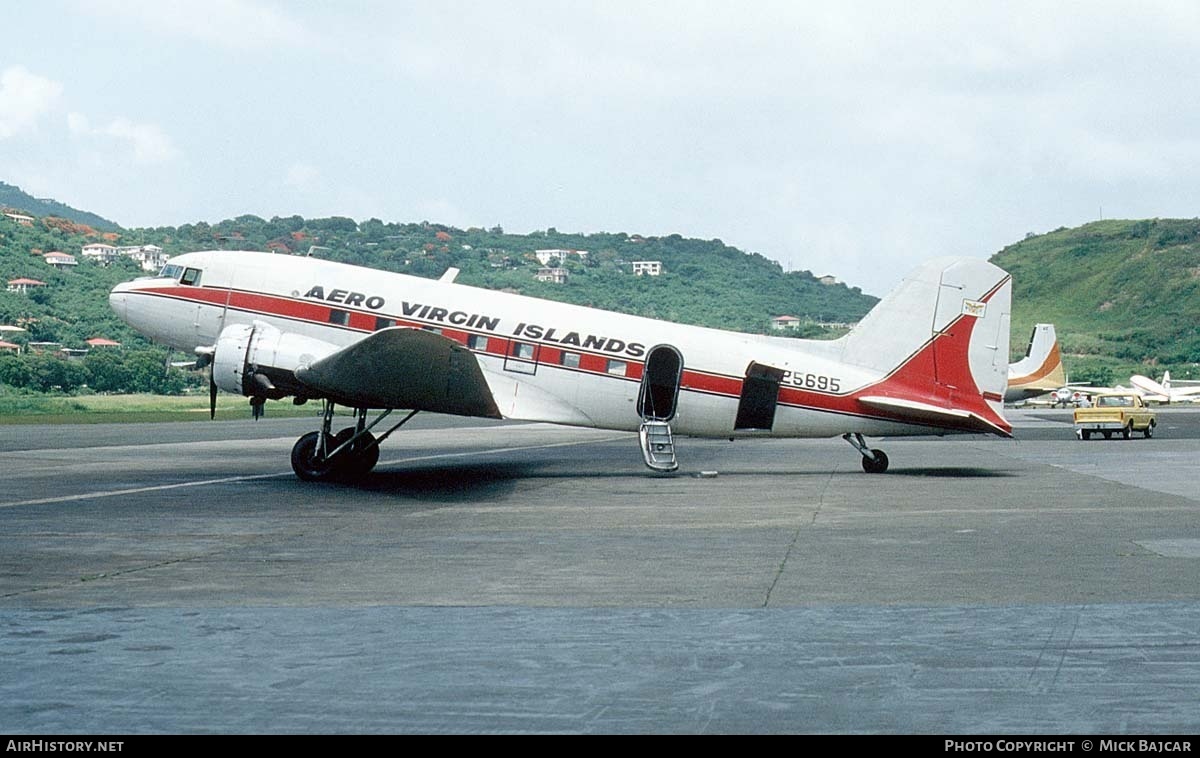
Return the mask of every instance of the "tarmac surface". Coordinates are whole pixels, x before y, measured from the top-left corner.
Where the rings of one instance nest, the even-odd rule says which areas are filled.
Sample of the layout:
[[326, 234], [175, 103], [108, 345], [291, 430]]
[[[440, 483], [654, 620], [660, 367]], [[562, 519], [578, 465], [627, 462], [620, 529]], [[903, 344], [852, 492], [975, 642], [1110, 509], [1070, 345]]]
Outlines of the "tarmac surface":
[[633, 434], [419, 416], [385, 444], [378, 469], [358, 484], [310, 484], [294, 479], [287, 458], [295, 438], [316, 426], [308, 419], [114, 426], [0, 427], [0, 733], [737, 733], [1187, 734], [1200, 726], [1200, 409], [1167, 407], [1153, 439], [1077, 441], [1067, 411], [1009, 411], [1018, 439], [960, 437], [871, 440], [892, 459], [887, 475], [864, 475], [856, 452], [841, 440], [676, 440], [682, 471], [666, 477], [644, 469]]

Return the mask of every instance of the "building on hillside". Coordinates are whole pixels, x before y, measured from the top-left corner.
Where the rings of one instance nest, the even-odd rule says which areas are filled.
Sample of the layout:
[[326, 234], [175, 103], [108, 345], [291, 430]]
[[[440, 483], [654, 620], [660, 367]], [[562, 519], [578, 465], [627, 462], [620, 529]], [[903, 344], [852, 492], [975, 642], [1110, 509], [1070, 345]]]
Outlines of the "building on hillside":
[[112, 245], [100, 243], [91, 243], [82, 247], [81, 254], [85, 259], [92, 260], [102, 265], [109, 265], [117, 259], [120, 255], [118, 248]]
[[16, 344], [4, 341], [0, 341], [0, 351], [13, 353], [14, 354], [20, 354], [20, 346]]
[[23, 226], [32, 226], [35, 220], [34, 217], [11, 211], [5, 211], [3, 215]]
[[152, 245], [140, 245], [138, 246], [122, 247], [118, 248], [119, 252], [137, 262], [143, 270], [157, 273], [165, 264], [168, 257], [160, 246]]
[[101, 337], [96, 337], [86, 340], [86, 344], [91, 348], [121, 347], [121, 343], [116, 341]]
[[836, 276], [830, 275], [825, 275], [817, 278], [819, 282], [824, 285], [835, 285], [840, 283]]
[[634, 274], [638, 276], [646, 275], [649, 276], [659, 276], [662, 272], [662, 265], [661, 261], [633, 261], [631, 265]]
[[46, 283], [38, 280], [27, 278], [19, 278], [7, 281], [7, 291], [23, 294], [27, 294], [30, 290], [45, 287]]
[[774, 330], [797, 330], [801, 324], [801, 320], [795, 316], [787, 315], [783, 315], [771, 318], [771, 328]]
[[556, 259], [561, 263], [566, 261], [569, 256], [576, 256], [582, 260], [586, 260], [589, 252], [585, 250], [561, 249], [541, 249], [534, 252], [535, 256], [542, 266], [547, 266], [551, 260]]
[[59, 251], [53, 251], [43, 254], [43, 259], [47, 264], [60, 270], [66, 270], [75, 267], [78, 263], [75, 257]]
[[553, 268], [543, 267], [536, 272], [535, 279], [539, 281], [555, 283], [556, 284], [563, 284], [567, 282], [569, 277], [569, 273], [564, 267]]
[[82, 247], [81, 254], [86, 258], [92, 260], [103, 265], [108, 265], [121, 256], [127, 257], [137, 262], [143, 270], [156, 273], [161, 270], [168, 257], [161, 247], [152, 244], [117, 247], [101, 243], [91, 243]]

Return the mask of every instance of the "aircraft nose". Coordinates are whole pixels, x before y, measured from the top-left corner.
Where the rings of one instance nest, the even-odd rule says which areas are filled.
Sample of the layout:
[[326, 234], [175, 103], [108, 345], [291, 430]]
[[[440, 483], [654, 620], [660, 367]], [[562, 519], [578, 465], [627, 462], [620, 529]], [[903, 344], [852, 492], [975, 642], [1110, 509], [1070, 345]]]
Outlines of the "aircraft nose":
[[128, 292], [130, 289], [130, 283], [122, 283], [114, 287], [109, 296], [109, 302], [111, 307], [123, 321], [127, 321], [127, 308]]

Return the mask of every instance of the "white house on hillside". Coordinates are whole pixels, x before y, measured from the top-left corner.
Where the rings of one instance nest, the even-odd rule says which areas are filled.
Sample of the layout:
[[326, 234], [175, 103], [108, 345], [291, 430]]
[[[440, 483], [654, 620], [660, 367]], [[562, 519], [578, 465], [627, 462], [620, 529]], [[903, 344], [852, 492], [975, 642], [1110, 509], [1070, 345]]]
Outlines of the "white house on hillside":
[[120, 254], [117, 248], [114, 246], [102, 243], [91, 243], [82, 247], [81, 254], [85, 259], [93, 260], [103, 265], [111, 264]]
[[573, 255], [578, 256], [581, 260], [585, 260], [589, 253], [585, 250], [559, 249], [541, 249], [534, 252], [537, 259], [543, 266], [547, 266], [552, 259], [557, 259], [560, 263], [565, 262], [568, 257]]
[[43, 254], [43, 259], [47, 264], [61, 270], [65, 270], [77, 266], [78, 263], [75, 257], [65, 253], [57, 251], [54, 251]]
[[563, 267], [554, 268], [542, 267], [535, 275], [535, 280], [560, 284], [566, 283], [569, 277], [569, 272]]

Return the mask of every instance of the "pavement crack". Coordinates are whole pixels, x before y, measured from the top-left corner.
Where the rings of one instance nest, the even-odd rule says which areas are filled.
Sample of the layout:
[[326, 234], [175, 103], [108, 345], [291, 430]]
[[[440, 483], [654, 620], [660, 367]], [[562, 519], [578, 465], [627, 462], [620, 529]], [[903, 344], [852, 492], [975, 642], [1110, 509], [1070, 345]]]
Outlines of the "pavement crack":
[[[765, 608], [769, 606], [773, 592], [780, 581], [791, 556], [797, 545], [801, 534], [806, 525], [803, 521], [795, 529], [784, 555], [766, 592], [761, 607]], [[831, 487], [834, 477], [838, 472], [837, 466], [827, 474], [825, 483], [817, 499], [817, 504], [807, 525], [811, 527], [815, 524], [822, 510], [825, 498]]]

